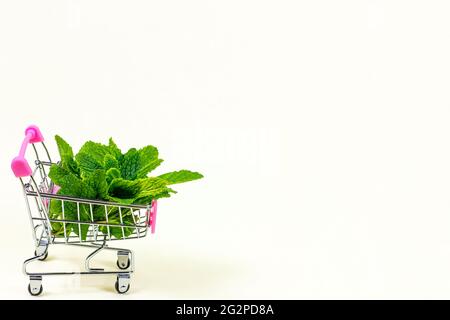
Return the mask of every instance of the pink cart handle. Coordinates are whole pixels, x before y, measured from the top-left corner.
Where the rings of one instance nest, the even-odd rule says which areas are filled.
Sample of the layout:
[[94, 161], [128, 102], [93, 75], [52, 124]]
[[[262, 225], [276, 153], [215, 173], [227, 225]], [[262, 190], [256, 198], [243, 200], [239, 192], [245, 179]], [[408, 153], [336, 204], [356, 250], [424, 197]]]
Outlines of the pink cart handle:
[[149, 222], [148, 226], [151, 227], [151, 233], [154, 234], [155, 232], [156, 223], [157, 207], [157, 202], [156, 200], [152, 200], [151, 207], [151, 209], [149, 213]]
[[31, 124], [25, 131], [25, 137], [22, 143], [18, 156], [13, 159], [11, 164], [11, 168], [16, 177], [23, 177], [32, 175], [32, 170], [25, 158], [25, 154], [27, 147], [29, 143], [35, 143], [44, 141], [43, 135], [37, 126]]

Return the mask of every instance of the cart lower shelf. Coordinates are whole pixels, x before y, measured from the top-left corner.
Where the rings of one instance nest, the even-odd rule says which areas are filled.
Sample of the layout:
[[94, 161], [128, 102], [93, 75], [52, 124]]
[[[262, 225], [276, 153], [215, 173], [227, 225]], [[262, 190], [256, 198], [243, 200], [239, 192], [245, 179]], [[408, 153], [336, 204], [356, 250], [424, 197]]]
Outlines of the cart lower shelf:
[[[30, 263], [38, 261], [45, 261], [49, 253], [49, 246], [45, 241], [41, 241], [35, 251], [34, 256], [24, 261], [23, 267], [23, 271], [29, 278], [28, 292], [34, 296], [40, 295], [43, 291], [42, 281], [44, 276], [51, 276], [84, 275], [100, 275], [109, 274], [117, 276], [114, 286], [118, 294], [123, 294], [129, 291], [130, 287], [130, 277], [134, 270], [134, 259], [133, 252], [128, 249], [109, 247], [105, 241], [102, 243], [85, 243], [75, 244], [77, 243], [65, 244], [67, 245], [76, 246], [94, 249], [85, 259], [85, 271], [44, 272], [31, 272], [27, 271], [27, 267]], [[95, 268], [90, 265], [91, 259], [102, 250], [111, 250], [117, 252], [117, 259], [116, 264], [118, 269], [114, 270], [106, 270], [102, 268]]]

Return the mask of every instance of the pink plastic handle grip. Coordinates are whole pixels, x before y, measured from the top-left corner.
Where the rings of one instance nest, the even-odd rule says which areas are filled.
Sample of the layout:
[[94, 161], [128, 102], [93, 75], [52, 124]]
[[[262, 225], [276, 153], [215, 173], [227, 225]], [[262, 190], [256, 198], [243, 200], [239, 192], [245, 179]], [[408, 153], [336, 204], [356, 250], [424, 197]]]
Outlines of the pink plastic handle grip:
[[149, 225], [148, 225], [151, 229], [151, 233], [154, 234], [155, 232], [156, 223], [157, 207], [157, 202], [156, 200], [152, 200], [151, 207], [151, 209], [149, 213]]
[[27, 147], [29, 143], [35, 143], [45, 141], [42, 134], [38, 127], [34, 125], [31, 125], [25, 129], [25, 137], [22, 143], [18, 156], [13, 159], [11, 164], [11, 168], [16, 177], [23, 177], [32, 175], [32, 170], [25, 158], [25, 154]]

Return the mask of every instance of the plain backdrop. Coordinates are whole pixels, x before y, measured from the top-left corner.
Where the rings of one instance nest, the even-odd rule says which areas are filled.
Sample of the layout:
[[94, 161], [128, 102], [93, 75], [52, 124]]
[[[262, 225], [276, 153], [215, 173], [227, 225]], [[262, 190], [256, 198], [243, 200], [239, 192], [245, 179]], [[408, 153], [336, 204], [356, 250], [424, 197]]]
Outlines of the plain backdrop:
[[[0, 5], [0, 126], [1, 143], [0, 170], [2, 205], [0, 239], [2, 284], [0, 298], [28, 298], [28, 279], [21, 273], [22, 261], [31, 256], [34, 250], [20, 185], [10, 170], [10, 160], [17, 154], [26, 125], [33, 123], [41, 127], [53, 157], [58, 158], [53, 137], [60, 133], [76, 150], [88, 139], [105, 142], [111, 135], [122, 149], [154, 144], [165, 161], [154, 174], [182, 168], [203, 172], [205, 179], [175, 187], [179, 194], [160, 201], [156, 235], [114, 244], [136, 250], [136, 269], [128, 295], [116, 295], [113, 277], [45, 277], [43, 298], [196, 299], [333, 299], [450, 298], [450, 93], [450, 5], [448, 1], [255, 1], [101, 1], [2, 1]], [[34, 266], [41, 270], [81, 269], [86, 251], [64, 247], [50, 248], [49, 261]], [[105, 255], [97, 263], [113, 267], [116, 258]]]

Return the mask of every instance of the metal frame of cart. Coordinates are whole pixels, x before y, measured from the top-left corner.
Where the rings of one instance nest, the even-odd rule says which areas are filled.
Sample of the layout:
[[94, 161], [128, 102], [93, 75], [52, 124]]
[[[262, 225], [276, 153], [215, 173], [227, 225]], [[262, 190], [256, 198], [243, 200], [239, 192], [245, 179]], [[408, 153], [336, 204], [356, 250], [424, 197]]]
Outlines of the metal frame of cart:
[[[55, 164], [51, 159], [40, 130], [35, 126], [29, 126], [25, 132], [25, 137], [18, 156], [12, 161], [12, 170], [21, 183], [32, 229], [32, 233], [35, 249], [34, 256], [24, 261], [23, 266], [23, 273], [30, 278], [28, 290], [31, 295], [38, 295], [42, 293], [42, 276], [69, 275], [92, 275], [109, 274], [116, 275], [115, 289], [119, 293], [126, 293], [130, 287], [130, 276], [134, 271], [134, 255], [132, 250], [108, 246], [108, 242], [115, 240], [124, 240], [142, 238], [147, 235], [148, 227], [154, 234], [156, 219], [156, 200], [147, 205], [127, 205], [111, 202], [71, 197], [56, 194], [57, 188], [50, 179], [47, 174], [51, 165]], [[85, 259], [85, 271], [61, 272], [30, 272], [26, 269], [29, 264], [38, 260], [42, 261], [47, 258], [50, 245], [58, 244], [94, 249]], [[111, 250], [117, 252], [117, 269], [113, 270], [91, 267], [91, 261], [101, 250]], [[32, 169], [25, 158], [25, 154], [28, 144], [32, 145], [36, 157], [34, 169]], [[54, 218], [49, 213], [52, 205], [60, 205], [62, 209], [62, 216]], [[114, 221], [108, 221], [108, 214], [111, 210], [118, 211], [120, 223]], [[55, 234], [52, 228], [52, 224], [63, 224], [63, 233]], [[69, 209], [77, 214], [75, 219], [68, 219], [65, 215], [65, 211]], [[80, 210], [90, 213], [90, 220], [80, 219]], [[124, 215], [132, 215], [133, 224], [123, 222]], [[42, 160], [36, 144], [40, 144], [41, 153], [44, 152], [46, 160]], [[99, 219], [98, 214], [93, 214], [104, 211], [104, 219]], [[116, 232], [112, 233], [112, 227]], [[77, 234], [73, 229], [78, 230]]]

